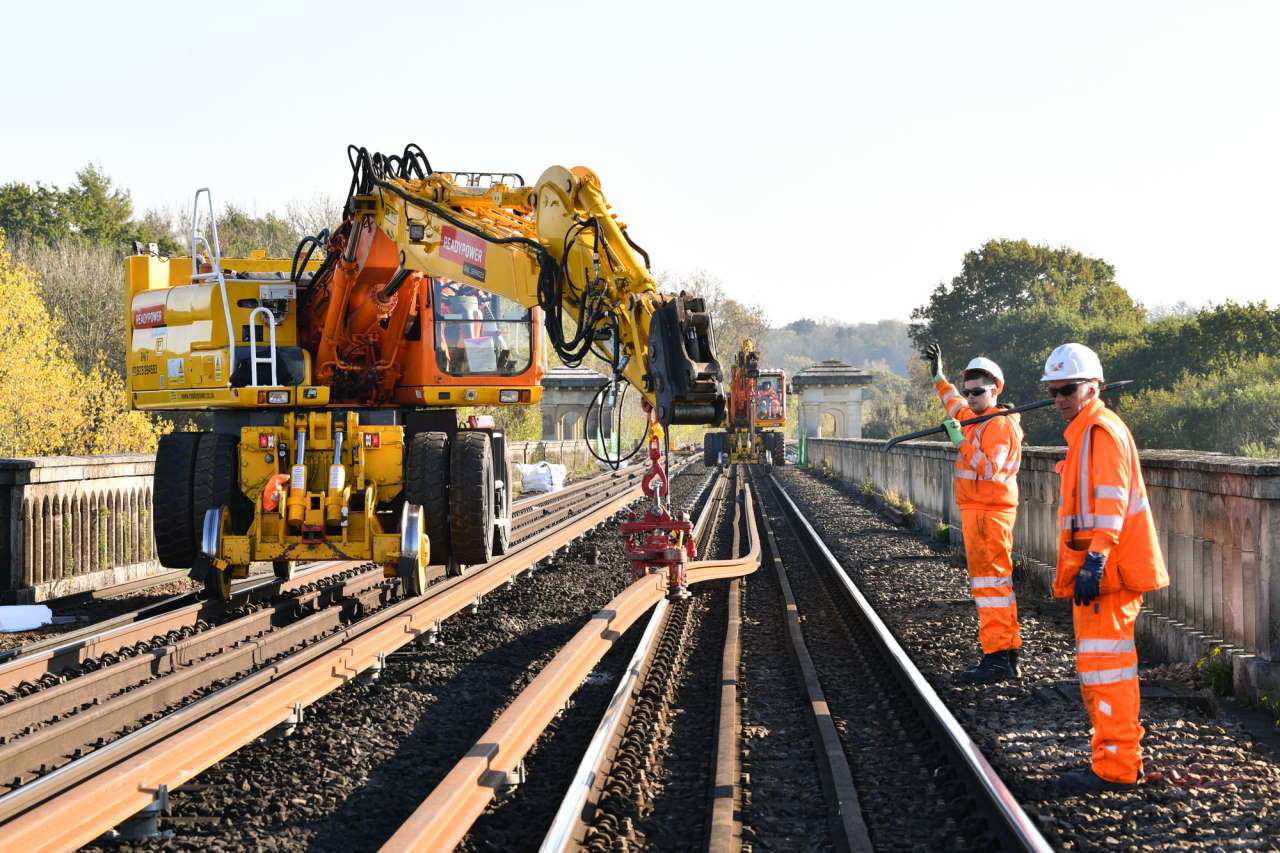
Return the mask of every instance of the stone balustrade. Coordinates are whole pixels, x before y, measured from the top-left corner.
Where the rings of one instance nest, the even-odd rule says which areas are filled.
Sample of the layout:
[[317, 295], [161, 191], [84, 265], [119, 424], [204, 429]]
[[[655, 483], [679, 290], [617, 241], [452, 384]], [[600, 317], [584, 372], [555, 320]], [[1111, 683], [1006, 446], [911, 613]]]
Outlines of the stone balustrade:
[[0, 581], [0, 599], [7, 603], [28, 603], [120, 583], [162, 570], [156, 561], [151, 526], [151, 478], [155, 457], [141, 453], [84, 457], [44, 457], [0, 460]]
[[[1165, 450], [1140, 453], [1150, 502], [1171, 579], [1170, 587], [1145, 596], [1146, 615], [1139, 620], [1138, 637], [1147, 659], [1196, 662], [1207, 650], [1220, 645], [1232, 657], [1237, 693], [1255, 696], [1280, 686], [1280, 487], [1280, 462], [1197, 452]], [[879, 440], [809, 438], [807, 453], [812, 465], [828, 465], [840, 478], [858, 485], [870, 478], [877, 490], [894, 489], [916, 506], [916, 525], [933, 531], [939, 523], [953, 526], [952, 537], [958, 542], [960, 518], [952, 494], [954, 451], [949, 442], [910, 442], [881, 454]], [[1056, 558], [1059, 479], [1054, 466], [1065, 454], [1065, 448], [1025, 447], [1018, 479], [1021, 499], [1015, 531], [1015, 549], [1027, 569], [1027, 580], [1043, 594], [1047, 594]]]

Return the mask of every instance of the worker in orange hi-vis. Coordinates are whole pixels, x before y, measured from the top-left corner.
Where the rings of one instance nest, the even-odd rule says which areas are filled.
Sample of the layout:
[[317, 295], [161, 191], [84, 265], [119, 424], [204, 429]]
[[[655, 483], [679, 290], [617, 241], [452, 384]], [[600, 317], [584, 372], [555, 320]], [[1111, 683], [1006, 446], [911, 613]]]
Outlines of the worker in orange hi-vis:
[[1018, 498], [1017, 476], [1021, 460], [1022, 432], [1018, 414], [996, 417], [982, 423], [961, 427], [959, 421], [996, 410], [1004, 382], [1002, 370], [993, 360], [980, 357], [969, 362], [963, 374], [963, 388], [958, 390], [944, 378], [940, 346], [932, 343], [924, 352], [948, 417], [943, 426], [957, 449], [954, 477], [955, 499], [960, 510], [970, 585], [979, 618], [979, 639], [984, 657], [976, 664], [957, 675], [962, 682], [976, 684], [998, 683], [1019, 676], [1018, 657], [1021, 641], [1013, 582], [1012, 545]]
[[1042, 381], [1047, 381], [1057, 409], [1066, 420], [1067, 458], [1058, 467], [1061, 479], [1060, 534], [1054, 589], [1055, 596], [1073, 598], [1077, 665], [1081, 694], [1093, 727], [1091, 768], [1069, 771], [1060, 779], [1063, 790], [1076, 793], [1123, 789], [1140, 783], [1144, 777], [1140, 743], [1138, 659], [1133, 636], [1144, 592], [1168, 586], [1169, 579], [1159, 545], [1135, 443], [1125, 423], [1098, 398], [1103, 372], [1098, 356], [1086, 346], [1070, 342], [1054, 349], [1046, 363]]

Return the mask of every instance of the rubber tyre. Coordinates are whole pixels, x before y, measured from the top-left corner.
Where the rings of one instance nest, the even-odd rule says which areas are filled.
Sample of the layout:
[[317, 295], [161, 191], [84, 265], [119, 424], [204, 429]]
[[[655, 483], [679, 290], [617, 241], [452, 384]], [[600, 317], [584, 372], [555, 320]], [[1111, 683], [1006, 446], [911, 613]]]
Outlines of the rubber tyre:
[[717, 465], [719, 454], [723, 448], [721, 446], [721, 438], [725, 433], [713, 432], [708, 432], [704, 434], [704, 458], [703, 462], [705, 467], [713, 467]]
[[786, 449], [785, 433], [778, 432], [773, 434], [775, 435], [774, 444], [775, 448], [772, 453], [773, 459], [774, 466], [783, 466], [787, 464], [785, 455]]
[[205, 512], [211, 508], [228, 507], [230, 511], [230, 532], [238, 535], [247, 532], [253, 520], [253, 503], [240, 491], [239, 476], [239, 439], [235, 436], [213, 433], [201, 433], [195, 461], [192, 494], [193, 526], [197, 534], [202, 531]]
[[436, 564], [447, 564], [450, 554], [449, 484], [450, 480], [450, 438], [445, 432], [423, 432], [415, 434], [410, 442], [404, 493], [406, 502], [422, 506], [432, 562]]
[[176, 432], [161, 436], [155, 458], [152, 504], [153, 537], [156, 544], [157, 558], [162, 565], [170, 569], [191, 568], [195, 559], [201, 526], [195, 524], [193, 504], [193, 479], [196, 455], [200, 433]]
[[458, 432], [452, 441], [449, 498], [451, 546], [454, 558], [461, 564], [472, 565], [487, 563], [492, 559], [494, 508], [494, 470], [490, 438], [485, 432]]

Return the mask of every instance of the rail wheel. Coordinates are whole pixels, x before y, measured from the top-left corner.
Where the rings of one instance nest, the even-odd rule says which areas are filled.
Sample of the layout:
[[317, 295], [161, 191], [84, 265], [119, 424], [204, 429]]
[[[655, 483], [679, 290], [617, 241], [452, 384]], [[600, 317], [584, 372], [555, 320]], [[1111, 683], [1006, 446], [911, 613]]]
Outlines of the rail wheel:
[[422, 507], [407, 501], [402, 509], [400, 555], [397, 566], [397, 573], [400, 578], [405, 596], [410, 597], [423, 595], [427, 586], [427, 569], [430, 553], [430, 544], [425, 531]]
[[451, 450], [450, 490], [449, 509], [451, 544], [454, 558], [460, 563], [469, 565], [486, 563], [491, 559], [494, 534], [495, 501], [494, 466], [489, 436], [483, 432], [459, 432], [454, 437]]
[[509, 551], [512, 508], [512, 493], [510, 477], [510, 466], [503, 464], [505, 469], [501, 488], [495, 488], [495, 516], [493, 532], [492, 556], [501, 556]]
[[294, 565], [293, 561], [285, 560], [273, 560], [272, 564], [274, 576], [279, 579], [285, 581], [292, 579], [294, 572]]
[[176, 432], [164, 435], [159, 440], [154, 469], [152, 522], [158, 561], [167, 568], [191, 568], [195, 560], [199, 543], [197, 522], [193, 506], [193, 479], [197, 448], [200, 437], [198, 433]]
[[449, 564], [450, 558], [450, 520], [449, 509], [450, 455], [450, 438], [445, 432], [422, 432], [414, 435], [409, 447], [405, 487], [406, 503], [421, 506], [424, 515], [425, 530], [430, 543], [432, 559], [437, 563]]
[[221, 550], [221, 540], [230, 522], [230, 511], [225, 506], [209, 508], [205, 513], [202, 521], [201, 552], [197, 559], [204, 564], [203, 586], [207, 595], [211, 600], [229, 601], [231, 597], [232, 566], [220, 569], [212, 562]]
[[204, 577], [204, 589], [209, 599], [227, 602], [231, 597], [231, 576], [230, 569], [219, 571], [216, 567], [210, 566]]

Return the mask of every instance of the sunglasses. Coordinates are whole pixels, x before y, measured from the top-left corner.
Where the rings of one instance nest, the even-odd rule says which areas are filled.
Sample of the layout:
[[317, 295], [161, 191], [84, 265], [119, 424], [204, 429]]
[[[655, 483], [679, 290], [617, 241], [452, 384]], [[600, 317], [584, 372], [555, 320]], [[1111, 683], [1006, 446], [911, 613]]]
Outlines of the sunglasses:
[[966, 388], [968, 387], [962, 389], [962, 393], [967, 396], [976, 397], [982, 395], [993, 389], [988, 387]]
[[1081, 385], [1087, 384], [1084, 382], [1074, 382], [1055, 388], [1049, 388], [1048, 390], [1051, 397], [1064, 396], [1071, 396], [1075, 394]]

